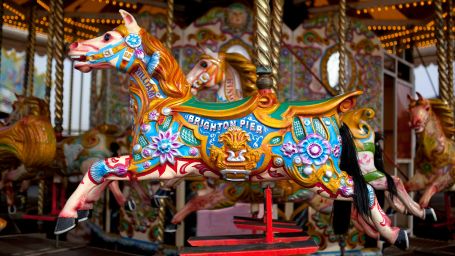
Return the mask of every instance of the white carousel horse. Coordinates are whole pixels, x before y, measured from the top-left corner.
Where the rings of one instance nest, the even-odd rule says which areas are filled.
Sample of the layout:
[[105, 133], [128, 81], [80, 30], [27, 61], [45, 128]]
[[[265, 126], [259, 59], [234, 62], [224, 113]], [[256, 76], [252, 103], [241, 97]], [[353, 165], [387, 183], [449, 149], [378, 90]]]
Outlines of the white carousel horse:
[[189, 84], [175, 59], [159, 41], [138, 26], [133, 16], [125, 11], [120, 10], [125, 23], [97, 38], [71, 44], [69, 54], [74, 60], [81, 61], [74, 66], [84, 73], [93, 69], [113, 68], [131, 75], [131, 105], [134, 113], [133, 145], [131, 154], [98, 161], [91, 166], [76, 190], [68, 200], [60, 214], [56, 225], [55, 234], [61, 234], [75, 227], [79, 210], [87, 210], [107, 184], [113, 180], [165, 180], [194, 175], [232, 180], [269, 181], [284, 179], [292, 179], [300, 185], [328, 198], [353, 202], [362, 219], [377, 230], [389, 242], [403, 249], [408, 248], [408, 238], [405, 231], [391, 226], [390, 221], [381, 209], [374, 194], [373, 188], [364, 181], [356, 157], [355, 147], [348, 128], [340, 122], [339, 114], [349, 110], [355, 105], [355, 98], [362, 92], [353, 92], [330, 99], [317, 101], [277, 103], [273, 91], [263, 89], [256, 95], [237, 102], [223, 103], [200, 103], [192, 97]]

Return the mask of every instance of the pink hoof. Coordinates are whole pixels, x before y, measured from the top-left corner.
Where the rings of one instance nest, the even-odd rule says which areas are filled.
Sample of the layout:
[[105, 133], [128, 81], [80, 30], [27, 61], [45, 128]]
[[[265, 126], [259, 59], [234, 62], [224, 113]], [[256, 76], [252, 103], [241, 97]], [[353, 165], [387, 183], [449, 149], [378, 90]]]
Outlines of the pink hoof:
[[77, 218], [77, 216], [78, 216], [76, 211], [62, 211], [60, 212], [58, 217], [61, 218]]

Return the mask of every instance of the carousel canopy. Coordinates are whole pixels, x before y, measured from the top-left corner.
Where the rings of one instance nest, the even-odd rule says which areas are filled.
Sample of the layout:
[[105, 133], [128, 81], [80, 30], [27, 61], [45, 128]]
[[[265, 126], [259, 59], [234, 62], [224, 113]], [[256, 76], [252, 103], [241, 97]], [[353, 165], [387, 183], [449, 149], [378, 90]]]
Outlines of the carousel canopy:
[[[422, 48], [432, 47], [435, 43], [435, 8], [433, 0], [420, 1], [412, 0], [385, 0], [381, 1], [375, 0], [348, 1], [347, 15], [352, 19], [361, 21], [380, 38], [383, 47], [390, 52], [398, 48], [404, 49], [417, 47]], [[132, 13], [138, 14], [149, 13], [153, 15], [166, 15], [167, 0], [72, 0], [64, 1], [65, 23], [65, 33], [67, 41], [90, 38], [108, 29], [116, 26], [122, 22], [118, 13], [118, 9], [124, 9]], [[46, 34], [48, 23], [49, 0], [3, 0], [4, 12], [3, 19], [6, 24], [25, 31], [32, 4], [37, 6], [36, 24], [38, 33]], [[293, 30], [306, 19], [324, 12], [338, 11], [338, 0], [285, 0], [284, 9], [284, 23]], [[216, 6], [221, 7], [237, 2], [253, 8], [253, 1], [243, 0], [174, 0], [174, 19], [176, 24], [183, 28], [187, 26], [210, 9]], [[449, 8], [448, 0], [442, 0], [444, 12], [443, 16], [447, 19]], [[433, 61], [432, 57], [426, 60]], [[454, 9], [452, 5], [452, 13]]]

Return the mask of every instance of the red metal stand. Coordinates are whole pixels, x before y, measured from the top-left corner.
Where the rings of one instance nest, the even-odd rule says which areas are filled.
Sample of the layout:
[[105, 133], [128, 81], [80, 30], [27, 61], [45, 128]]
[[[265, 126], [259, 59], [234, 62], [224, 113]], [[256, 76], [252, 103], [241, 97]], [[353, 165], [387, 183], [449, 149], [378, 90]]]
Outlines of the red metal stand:
[[[438, 228], [443, 227], [447, 227], [448, 230], [451, 231], [454, 229], [455, 221], [455, 217], [452, 216], [452, 210], [451, 201], [451, 197], [450, 199], [451, 194], [451, 192], [453, 196], [453, 192], [446, 191], [445, 193], [444, 191], [445, 214], [445, 221], [441, 223], [437, 223], [433, 224], [433, 227]], [[452, 231], [452, 235], [454, 239], [455, 237], [455, 235]]]
[[319, 249], [314, 241], [301, 230], [294, 222], [284, 221], [273, 221], [272, 216], [272, 192], [269, 186], [265, 190], [265, 214], [263, 220], [244, 217], [234, 217], [234, 224], [239, 228], [251, 229], [254, 231], [265, 231], [265, 234], [257, 235], [237, 235], [223, 236], [201, 237], [191, 237], [188, 241], [193, 247], [187, 247], [182, 250], [180, 255], [191, 255], [204, 256], [211, 255], [215, 256], [234, 255], [285, 255], [306, 254], [315, 252]]

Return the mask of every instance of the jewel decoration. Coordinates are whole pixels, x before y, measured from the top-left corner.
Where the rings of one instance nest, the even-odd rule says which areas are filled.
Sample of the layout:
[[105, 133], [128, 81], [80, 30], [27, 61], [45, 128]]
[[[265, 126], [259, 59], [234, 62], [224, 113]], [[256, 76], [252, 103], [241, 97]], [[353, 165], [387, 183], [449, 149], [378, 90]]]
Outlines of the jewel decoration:
[[283, 152], [284, 156], [291, 158], [294, 154], [298, 153], [297, 145], [294, 145], [296, 144], [289, 142], [287, 142], [282, 145], [281, 150]]
[[141, 60], [143, 60], [145, 56], [145, 54], [143, 50], [139, 48], [135, 50], [135, 55]]
[[169, 131], [164, 132], [160, 131], [159, 132], [158, 136], [151, 137], [152, 142], [150, 146], [151, 150], [155, 150], [151, 158], [160, 157], [160, 163], [163, 164], [167, 162], [174, 164], [175, 162], [175, 156], [181, 155], [177, 149], [184, 145], [177, 141], [179, 134], [178, 132], [173, 134]]
[[141, 127], [142, 132], [145, 133], [146, 133], [151, 130], [151, 125], [149, 124], [142, 124]]
[[329, 142], [317, 134], [312, 134], [307, 136], [304, 140], [299, 143], [298, 146], [301, 158], [303, 163], [308, 164], [323, 165], [327, 160], [331, 152], [331, 147]]
[[159, 118], [159, 114], [157, 110], [153, 110], [153, 111], [149, 113], [148, 117], [150, 121], [157, 121]]
[[191, 156], [195, 156], [199, 155], [199, 150], [196, 148], [195, 147], [191, 147], [189, 151], [189, 153]]
[[309, 166], [308, 166], [304, 168], [303, 172], [308, 176], [312, 174], [313, 172], [313, 168]]
[[137, 34], [133, 33], [130, 33], [130, 34], [126, 36], [125, 41], [128, 46], [132, 48], [137, 48], [142, 45], [141, 41], [141, 37]]
[[147, 158], [151, 157], [153, 153], [153, 149], [149, 148], [150, 147], [146, 147], [142, 150], [142, 154], [143, 158]]
[[140, 144], [137, 144], [133, 146], [133, 151], [136, 152], [140, 152], [140, 151], [142, 148]]
[[335, 157], [339, 157], [341, 153], [341, 149], [340, 145], [336, 144], [338, 145], [336, 145], [332, 148], [332, 152]]

